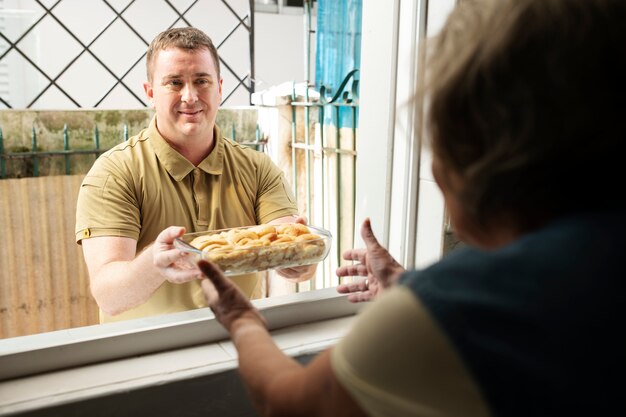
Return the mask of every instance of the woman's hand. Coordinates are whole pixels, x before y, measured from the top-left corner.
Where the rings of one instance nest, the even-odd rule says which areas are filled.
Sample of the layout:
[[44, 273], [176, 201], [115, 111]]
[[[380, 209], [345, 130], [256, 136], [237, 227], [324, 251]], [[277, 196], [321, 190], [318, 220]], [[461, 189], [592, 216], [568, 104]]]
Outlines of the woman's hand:
[[266, 324], [265, 320], [258, 311], [235, 285], [223, 275], [222, 271], [214, 264], [201, 259], [198, 263], [198, 267], [207, 278], [200, 281], [209, 306], [215, 315], [216, 319], [223, 325], [233, 338], [235, 337], [234, 332], [244, 324], [256, 324], [266, 328]]
[[361, 227], [361, 235], [366, 245], [366, 249], [352, 249], [345, 252], [342, 257], [346, 260], [360, 262], [354, 264], [339, 267], [336, 272], [338, 277], [351, 276], [364, 276], [366, 279], [356, 282], [339, 285], [336, 290], [340, 293], [349, 293], [348, 299], [352, 302], [370, 301], [385, 289], [395, 284], [400, 276], [405, 270], [377, 240], [372, 231], [370, 219], [366, 218]]

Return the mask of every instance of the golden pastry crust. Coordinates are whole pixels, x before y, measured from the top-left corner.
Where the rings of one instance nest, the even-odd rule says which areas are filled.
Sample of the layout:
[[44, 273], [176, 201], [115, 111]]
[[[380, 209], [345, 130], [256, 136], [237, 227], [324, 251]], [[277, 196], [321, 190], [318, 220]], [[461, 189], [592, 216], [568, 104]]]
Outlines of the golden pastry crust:
[[203, 251], [207, 259], [215, 263], [224, 271], [241, 273], [277, 267], [302, 265], [319, 261], [325, 252], [326, 248], [325, 238], [312, 232], [306, 225], [298, 224], [290, 224], [268, 225], [264, 224], [248, 228], [237, 228], [197, 237], [190, 242], [191, 245]]
[[207, 246], [218, 245], [228, 245], [228, 241], [218, 234], [211, 235], [207, 235], [199, 236], [189, 243], [195, 247], [202, 250]]
[[276, 227], [271, 225], [260, 225], [250, 229], [251, 231], [255, 233], [260, 237], [270, 234], [275, 234], [276, 232]]

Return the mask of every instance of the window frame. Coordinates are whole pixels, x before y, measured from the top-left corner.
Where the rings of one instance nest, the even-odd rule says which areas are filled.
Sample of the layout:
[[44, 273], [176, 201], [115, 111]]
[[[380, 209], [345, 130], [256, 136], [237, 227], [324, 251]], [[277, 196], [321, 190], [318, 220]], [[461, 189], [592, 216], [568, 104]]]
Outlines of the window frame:
[[[417, 132], [420, 121], [415, 103], [407, 104], [406, 86], [413, 86], [418, 73], [416, 66], [398, 69], [399, 55], [415, 62], [421, 50], [414, 45], [427, 34], [425, 25], [432, 18], [438, 18], [437, 14], [428, 15], [428, 0], [390, 0], [389, 2], [363, 1], [363, 45], [369, 45], [362, 53], [360, 116], [360, 138], [358, 144], [355, 227], [355, 246], [363, 246], [358, 227], [366, 216], [371, 218], [375, 234], [401, 263], [410, 269], [425, 259], [434, 260], [442, 253], [444, 208], [442, 200], [429, 207], [424, 206], [419, 184], [409, 182], [413, 174], [419, 172], [420, 180], [433, 182], [428, 173], [421, 173], [428, 156], [422, 152], [422, 140], [411, 135], [407, 139], [417, 144], [409, 151], [397, 141], [405, 132]], [[210, 310], [205, 308], [185, 312], [115, 323], [102, 324], [0, 340], [0, 381], [71, 367], [225, 340], [227, 335]], [[351, 304], [334, 287], [252, 301], [267, 319], [269, 330], [357, 314], [364, 304]], [[435, 234], [417, 240], [418, 225], [427, 220], [434, 225]], [[423, 239], [431, 239], [430, 250], [425, 256], [418, 250]], [[397, 227], [397, 221], [405, 223], [410, 220], [411, 228]], [[447, 0], [452, 6], [455, 0]]]

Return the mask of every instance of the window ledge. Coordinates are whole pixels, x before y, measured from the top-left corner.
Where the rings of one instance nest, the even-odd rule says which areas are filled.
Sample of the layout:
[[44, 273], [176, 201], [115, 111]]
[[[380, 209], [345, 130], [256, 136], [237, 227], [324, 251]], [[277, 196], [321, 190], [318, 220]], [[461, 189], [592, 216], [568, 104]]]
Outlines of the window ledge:
[[[190, 347], [68, 369], [6, 381], [0, 383], [0, 415], [33, 411], [69, 403], [75, 403], [94, 398], [129, 392], [144, 388], [228, 371], [237, 368], [237, 357], [235, 348], [229, 340]], [[319, 352], [335, 344], [349, 329], [354, 315], [345, 317], [297, 325], [273, 331], [272, 336], [277, 345], [288, 355], [295, 357]]]
[[[228, 338], [227, 333], [215, 319], [210, 309], [205, 308], [185, 312], [114, 323], [103, 324], [0, 340], [0, 381], [46, 372], [110, 360], [216, 342]], [[338, 294], [335, 288], [319, 290], [257, 300], [253, 300], [253, 304], [260, 310], [266, 319], [270, 330], [307, 323], [352, 315], [358, 311], [360, 304], [353, 304], [347, 301], [345, 296]]]

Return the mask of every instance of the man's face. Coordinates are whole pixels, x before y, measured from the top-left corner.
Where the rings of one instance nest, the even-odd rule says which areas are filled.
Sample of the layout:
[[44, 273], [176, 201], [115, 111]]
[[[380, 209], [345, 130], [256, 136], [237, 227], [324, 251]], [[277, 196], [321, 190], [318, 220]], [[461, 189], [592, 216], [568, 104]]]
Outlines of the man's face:
[[162, 136], [172, 144], [183, 144], [189, 141], [201, 141], [212, 138], [213, 129], [217, 113], [222, 96], [222, 80], [218, 78], [215, 63], [208, 49], [201, 49], [193, 51], [177, 48], [170, 48], [159, 52], [154, 59], [152, 67], [152, 81], [144, 84], [146, 94], [156, 112], [158, 129]]

